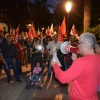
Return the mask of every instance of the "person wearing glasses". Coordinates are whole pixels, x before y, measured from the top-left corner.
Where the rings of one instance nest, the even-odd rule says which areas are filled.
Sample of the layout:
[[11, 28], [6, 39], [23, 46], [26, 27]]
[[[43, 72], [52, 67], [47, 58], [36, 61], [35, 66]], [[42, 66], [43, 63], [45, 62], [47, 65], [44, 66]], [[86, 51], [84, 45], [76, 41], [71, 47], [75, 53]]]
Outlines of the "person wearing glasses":
[[[95, 46], [95, 50], [96, 52], [100, 57], [100, 40], [98, 41], [97, 42]], [[100, 84], [99, 82], [98, 90], [100, 93]]]
[[100, 56], [96, 54], [94, 50], [96, 42], [96, 39], [94, 35], [90, 33], [85, 33], [81, 34], [78, 45], [79, 51], [80, 54], [83, 55], [82, 57], [78, 58], [75, 60], [73, 62], [69, 69], [65, 71], [62, 71], [59, 66], [55, 61], [52, 61], [51, 64], [53, 68], [55, 73], [55, 77], [62, 83], [64, 84], [65, 83], [71, 82], [70, 90], [69, 94], [70, 100], [98, 100], [97, 91], [98, 86], [100, 81]]

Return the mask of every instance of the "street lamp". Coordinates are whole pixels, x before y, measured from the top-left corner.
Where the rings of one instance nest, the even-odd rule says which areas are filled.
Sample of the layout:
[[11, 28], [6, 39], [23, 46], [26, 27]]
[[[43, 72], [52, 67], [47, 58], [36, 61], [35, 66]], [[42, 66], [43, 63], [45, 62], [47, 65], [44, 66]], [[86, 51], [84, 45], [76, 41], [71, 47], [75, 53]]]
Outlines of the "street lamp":
[[68, 26], [69, 14], [70, 10], [71, 12], [72, 3], [69, 1], [67, 2], [65, 8], [66, 6], [66, 10], [68, 14], [67, 19], [67, 34], [68, 32]]
[[31, 24], [28, 24], [29, 27], [31, 27]]

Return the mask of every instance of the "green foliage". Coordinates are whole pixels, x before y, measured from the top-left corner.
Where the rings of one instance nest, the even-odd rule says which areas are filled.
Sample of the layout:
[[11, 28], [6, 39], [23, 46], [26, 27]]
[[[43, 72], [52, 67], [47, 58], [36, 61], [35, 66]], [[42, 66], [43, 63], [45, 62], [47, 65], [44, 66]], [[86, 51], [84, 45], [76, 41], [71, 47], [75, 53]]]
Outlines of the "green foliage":
[[[71, 0], [70, 1], [72, 2], [72, 8], [69, 14], [69, 25], [68, 23], [69, 27], [69, 30], [71, 28], [73, 24], [74, 24], [77, 30], [79, 31], [83, 30], [83, 25], [84, 11], [84, 0]], [[91, 25], [89, 26], [94, 27], [95, 27], [100, 24], [100, 12], [99, 14], [100, 10], [100, 0], [92, 0], [92, 4], [91, 15]], [[68, 15], [66, 11], [65, 10], [65, 3], [68, 1], [70, 0], [61, 0], [58, 0], [59, 2], [55, 9], [55, 18], [57, 21], [58, 22], [61, 24], [62, 21], [64, 16], [67, 18]]]
[[61, 23], [65, 15], [66, 19], [66, 24], [68, 19], [68, 24], [69, 30], [70, 30], [73, 24], [74, 24], [77, 29], [77, 30], [81, 31], [79, 30], [83, 30], [83, 0], [71, 0], [72, 2], [72, 8], [70, 12], [69, 13], [69, 14], [66, 12], [65, 5], [68, 0], [58, 0], [60, 1], [56, 7], [55, 10], [55, 18], [58, 22], [58, 24], [62, 24]]
[[100, 0], [92, 0], [92, 6], [91, 19], [91, 27], [95, 27], [100, 24], [100, 12], [99, 14], [100, 10]]
[[[0, 21], [7, 24], [9, 26], [16, 29], [20, 23], [20, 32], [22, 31], [26, 31], [27, 29], [27, 25], [31, 23], [34, 23], [34, 26], [36, 26], [36, 29], [44, 27], [44, 28], [51, 24], [52, 22], [53, 17], [48, 8], [49, 6], [49, 8], [53, 6], [47, 4], [47, 0], [33, 0], [33, 3], [32, 0], [0, 0]], [[30, 1], [32, 2], [29, 2]]]
[[87, 32], [89, 32], [93, 33], [96, 37], [97, 40], [100, 40], [100, 25], [96, 26], [97, 27], [87, 29]]
[[28, 14], [29, 14], [28, 11], [28, 2], [24, 0], [0, 0], [0, 12], [1, 22], [3, 22], [7, 24], [7, 25], [16, 29], [20, 23], [21, 27], [22, 25], [21, 30], [24, 30], [27, 23], [28, 23], [27, 19], [29, 19]]
[[35, 24], [37, 30], [39, 27], [41, 30], [42, 27], [47, 28], [49, 24], [50, 25], [52, 22], [52, 18], [53, 20], [52, 14], [50, 12], [49, 7], [51, 7], [51, 6], [47, 4], [47, 0], [33, 0], [35, 1], [33, 3], [30, 3], [29, 8], [30, 13], [29, 11], [30, 20]]

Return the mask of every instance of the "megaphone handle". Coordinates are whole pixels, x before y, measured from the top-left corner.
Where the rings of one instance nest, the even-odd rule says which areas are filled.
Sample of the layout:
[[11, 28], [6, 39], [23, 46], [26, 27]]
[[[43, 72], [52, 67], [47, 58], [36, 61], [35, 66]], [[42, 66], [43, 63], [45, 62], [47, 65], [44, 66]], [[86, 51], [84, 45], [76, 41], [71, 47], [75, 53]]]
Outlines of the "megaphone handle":
[[78, 48], [72, 48], [74, 47], [70, 48], [70, 52], [77, 54], [78, 54]]

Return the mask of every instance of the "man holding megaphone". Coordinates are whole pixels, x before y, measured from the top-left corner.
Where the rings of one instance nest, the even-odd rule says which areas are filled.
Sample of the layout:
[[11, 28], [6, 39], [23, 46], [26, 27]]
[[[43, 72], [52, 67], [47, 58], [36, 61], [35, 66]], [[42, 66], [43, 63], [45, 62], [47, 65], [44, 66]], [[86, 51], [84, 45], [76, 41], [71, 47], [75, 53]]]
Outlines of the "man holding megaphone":
[[78, 45], [79, 51], [79, 53], [83, 56], [79, 58], [73, 61], [73, 62], [69, 69], [65, 71], [62, 71], [57, 63], [58, 62], [52, 61], [52, 63], [51, 64], [53, 68], [55, 73], [55, 77], [62, 83], [64, 84], [65, 83], [71, 82], [70, 92], [69, 96], [70, 94], [70, 100], [98, 100], [97, 93], [98, 83], [99, 85], [100, 79], [100, 56], [96, 55], [94, 50], [96, 42], [96, 39], [94, 35], [90, 33], [83, 33], [80, 37]]

